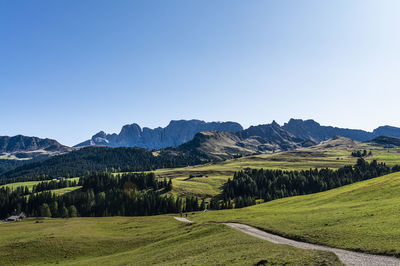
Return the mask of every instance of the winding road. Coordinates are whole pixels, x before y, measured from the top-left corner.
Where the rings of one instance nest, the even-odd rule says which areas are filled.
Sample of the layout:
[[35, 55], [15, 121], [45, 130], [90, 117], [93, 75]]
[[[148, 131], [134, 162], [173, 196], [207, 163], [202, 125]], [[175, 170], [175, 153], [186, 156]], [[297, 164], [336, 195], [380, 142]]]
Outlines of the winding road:
[[[240, 231], [247, 234], [273, 243], [289, 245], [298, 248], [316, 250], [329, 251], [334, 253], [338, 256], [342, 263], [346, 265], [369, 266], [375, 266], [379, 265], [386, 266], [391, 266], [400, 265], [400, 259], [395, 257], [376, 255], [369, 254], [357, 252], [334, 248], [313, 244], [297, 241], [289, 239], [283, 237], [268, 233], [248, 225], [241, 224], [237, 223], [222, 223], [232, 228]], [[179, 221], [192, 223], [193, 222], [185, 218], [181, 218], [175, 217]]]

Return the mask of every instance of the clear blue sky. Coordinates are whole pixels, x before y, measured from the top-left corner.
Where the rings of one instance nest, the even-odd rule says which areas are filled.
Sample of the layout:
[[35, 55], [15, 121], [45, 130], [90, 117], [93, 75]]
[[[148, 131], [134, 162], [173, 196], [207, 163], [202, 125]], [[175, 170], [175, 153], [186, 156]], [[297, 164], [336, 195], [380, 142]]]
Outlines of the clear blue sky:
[[275, 119], [280, 124], [291, 118], [313, 118], [322, 124], [370, 130], [384, 123], [400, 127], [400, 0], [346, 0], [332, 1], [318, 0], [308, 1], [292, 0], [236, 1], [232, 0], [186, 1], [153, 0], [139, 1], [61, 0], [35, 1], [9, 0], [0, 2], [0, 135], [13, 135], [20, 134], [54, 138], [67, 145], [73, 145], [89, 138], [98, 131], [119, 132], [122, 125], [135, 122], [147, 127], [166, 126], [171, 119], [200, 119], [208, 121], [236, 121], [245, 126], [268, 123]]

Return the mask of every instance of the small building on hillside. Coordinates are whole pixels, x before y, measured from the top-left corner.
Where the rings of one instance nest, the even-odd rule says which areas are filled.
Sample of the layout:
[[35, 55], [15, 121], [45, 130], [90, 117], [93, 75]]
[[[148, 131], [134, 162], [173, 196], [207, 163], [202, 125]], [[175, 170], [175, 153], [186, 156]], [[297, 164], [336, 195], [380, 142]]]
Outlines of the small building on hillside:
[[26, 216], [24, 212], [19, 213], [21, 214], [13, 215], [5, 219], [5, 222], [14, 222], [23, 220]]

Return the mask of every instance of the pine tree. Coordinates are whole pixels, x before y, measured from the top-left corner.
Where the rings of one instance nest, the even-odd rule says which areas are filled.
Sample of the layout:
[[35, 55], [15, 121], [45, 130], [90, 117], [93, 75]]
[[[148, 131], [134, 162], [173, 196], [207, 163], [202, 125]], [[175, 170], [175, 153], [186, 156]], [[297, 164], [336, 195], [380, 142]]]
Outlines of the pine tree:
[[60, 213], [59, 216], [63, 218], [65, 218], [69, 217], [68, 209], [64, 206], [63, 205], [60, 209]]
[[71, 205], [68, 209], [68, 211], [69, 217], [74, 218], [72, 217], [77, 217], [78, 215], [78, 213], [76, 207], [73, 205]]
[[40, 213], [41, 217], [50, 217], [52, 216], [51, 213], [49, 206], [47, 203], [45, 203], [41, 205], [40, 209]]

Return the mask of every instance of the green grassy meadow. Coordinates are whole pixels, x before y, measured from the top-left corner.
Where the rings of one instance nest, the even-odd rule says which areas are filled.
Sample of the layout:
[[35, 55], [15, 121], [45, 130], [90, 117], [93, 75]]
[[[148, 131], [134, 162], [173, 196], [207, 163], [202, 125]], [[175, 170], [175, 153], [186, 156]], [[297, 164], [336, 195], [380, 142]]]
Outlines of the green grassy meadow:
[[[334, 139], [313, 147], [271, 154], [266, 154], [250, 156], [214, 163], [196, 166], [191, 166], [180, 168], [155, 170], [154, 173], [162, 178], [165, 177], [173, 179], [173, 188], [172, 193], [183, 196], [190, 195], [195, 195], [204, 198], [208, 198], [217, 195], [220, 191], [220, 186], [233, 176], [234, 172], [242, 170], [248, 167], [255, 168], [293, 170], [304, 170], [312, 168], [331, 168], [336, 169], [347, 165], [351, 165], [355, 164], [358, 158], [351, 156], [351, 153], [356, 150], [366, 150], [372, 152], [372, 156], [364, 157], [368, 161], [376, 160], [379, 162], [384, 162], [391, 166], [396, 164], [400, 164], [400, 149], [386, 149], [381, 146], [358, 142], [343, 138]], [[191, 175], [202, 175], [202, 177], [187, 178]]]
[[254, 226], [264, 230], [294, 239], [335, 247], [360, 251], [370, 253], [400, 256], [400, 172], [384, 176], [319, 193], [309, 195], [285, 198], [241, 209], [214, 211], [197, 213], [191, 218], [195, 221], [202, 222], [216, 221], [221, 222], [238, 222]]
[[[1, 185], [0, 188], [3, 187], [9, 187], [10, 189], [14, 189], [20, 186], [27, 186], [30, 192], [32, 192], [32, 189], [34, 185], [36, 185], [41, 182], [50, 182], [48, 181], [29, 181], [25, 182], [20, 182], [12, 183], [4, 185]], [[73, 191], [82, 188], [79, 186], [75, 186], [77, 187], [70, 187], [52, 190], [56, 195], [60, 195], [71, 192]], [[77, 178], [71, 178], [67, 180], [79, 182], [79, 180], [78, 176]]]
[[[314, 194], [281, 199], [241, 209], [191, 213], [188, 219], [195, 220], [195, 224], [188, 224], [176, 221], [172, 215], [166, 215], [146, 217], [112, 217], [90, 218], [52, 219], [37, 220], [31, 219], [21, 222], [0, 224], [0, 264], [23, 265], [52, 264], [75, 265], [147, 265], [152, 264], [175, 265], [253, 265], [262, 260], [271, 265], [341, 265], [335, 254], [327, 252], [304, 250], [282, 245], [278, 245], [252, 237], [215, 222], [239, 222], [294, 239], [335, 247], [373, 253], [400, 256], [400, 172], [389, 175]], [[217, 163], [173, 169], [160, 169], [155, 171], [156, 175], [173, 179], [173, 189], [171, 193], [175, 195], [196, 195], [202, 197], [210, 197], [220, 193], [220, 187], [236, 171], [246, 168], [260, 168], [297, 170], [321, 167], [337, 168], [355, 163], [357, 158], [351, 156], [351, 151], [365, 149], [372, 152], [372, 156], [365, 157], [369, 161], [374, 159], [392, 165], [400, 163], [400, 154], [397, 148], [388, 150], [378, 146], [338, 139], [314, 147], [285, 152], [244, 157]], [[40, 181], [32, 181], [4, 185], [11, 187], [24, 185], [31, 188]], [[72, 187], [52, 191], [58, 195], [70, 192], [81, 187]], [[189, 175], [203, 175], [189, 179]]]
[[74, 218], [70, 219], [52, 219], [40, 220], [39, 224], [33, 220], [4, 224], [0, 224], [0, 264], [19, 265], [55, 264], [70, 265], [148, 265], [152, 264], [173, 265], [253, 265], [262, 260], [275, 265], [341, 265], [334, 253], [297, 249], [289, 246], [273, 244], [247, 235], [223, 225], [211, 223], [200, 223], [190, 224], [179, 222], [169, 215], [141, 217]]

